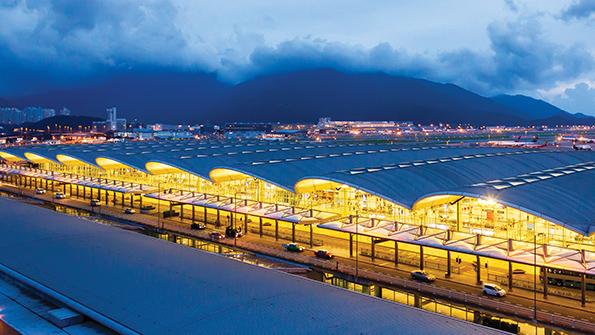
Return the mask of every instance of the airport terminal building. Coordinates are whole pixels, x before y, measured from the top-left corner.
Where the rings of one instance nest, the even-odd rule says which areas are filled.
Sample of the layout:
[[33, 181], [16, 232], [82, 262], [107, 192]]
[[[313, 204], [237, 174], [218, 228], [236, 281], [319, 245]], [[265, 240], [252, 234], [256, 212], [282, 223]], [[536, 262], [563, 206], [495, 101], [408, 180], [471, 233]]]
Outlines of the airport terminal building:
[[0, 148], [0, 174], [2, 182], [30, 189], [39, 188], [63, 192], [69, 196], [82, 199], [98, 199], [107, 205], [134, 207], [141, 211], [182, 218], [187, 222], [200, 221], [216, 225], [241, 227], [245, 233], [283, 240], [298, 241], [312, 246], [343, 245], [349, 254], [441, 271], [447, 276], [465, 275], [465, 264], [475, 267], [468, 275], [478, 282], [490, 280], [509, 287], [532, 288], [532, 272], [538, 273], [540, 292], [575, 297], [584, 304], [594, 296], [595, 286], [595, 152], [550, 148], [529, 149], [380, 142], [334, 142], [200, 141], [191, 140], [18, 147]]

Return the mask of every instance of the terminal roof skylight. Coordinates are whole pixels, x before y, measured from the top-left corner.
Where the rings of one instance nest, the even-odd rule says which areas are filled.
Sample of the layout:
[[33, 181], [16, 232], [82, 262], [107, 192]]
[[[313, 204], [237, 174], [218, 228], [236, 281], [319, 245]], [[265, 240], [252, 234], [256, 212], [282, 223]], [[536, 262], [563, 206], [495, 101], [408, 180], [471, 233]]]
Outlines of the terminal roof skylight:
[[555, 168], [545, 169], [545, 170], [522, 174], [517, 176], [496, 180], [487, 181], [482, 183], [478, 183], [471, 185], [477, 187], [484, 187], [488, 186], [498, 190], [506, 188], [518, 186], [526, 184], [563, 176], [584, 171], [588, 171], [595, 168], [595, 162], [587, 162]]

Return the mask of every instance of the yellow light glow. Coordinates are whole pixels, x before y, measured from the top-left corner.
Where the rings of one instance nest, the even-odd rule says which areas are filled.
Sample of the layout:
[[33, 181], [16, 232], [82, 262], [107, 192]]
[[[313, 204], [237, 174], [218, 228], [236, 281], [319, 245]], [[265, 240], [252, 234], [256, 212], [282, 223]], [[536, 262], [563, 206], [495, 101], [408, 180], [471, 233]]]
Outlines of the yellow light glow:
[[100, 157], [96, 159], [97, 166], [98, 165], [104, 169], [110, 169], [133, 168], [127, 165], [111, 159]]
[[66, 165], [80, 166], [81, 165], [92, 165], [73, 157], [61, 154], [57, 154], [59, 155], [56, 155], [56, 159], [62, 163]]
[[37, 154], [27, 152], [23, 154], [27, 159], [28, 160], [34, 163], [50, 163], [54, 162], [52, 160], [42, 156], [37, 155]]
[[150, 172], [151, 174], [156, 175], [164, 174], [181, 173], [188, 173], [186, 172], [173, 166], [158, 162], [149, 162], [145, 164], [145, 166], [146, 170]]
[[336, 189], [341, 188], [342, 184], [332, 181], [320, 179], [305, 179], [298, 182], [294, 185], [294, 189], [296, 193], [311, 193], [316, 191], [320, 191]]
[[251, 178], [251, 176], [245, 174], [240, 172], [228, 169], [217, 168], [210, 171], [209, 176], [212, 181], [217, 183], [230, 181], [246, 179], [247, 178]]
[[431, 196], [418, 200], [413, 206], [413, 210], [417, 210], [438, 205], [446, 204], [451, 203], [462, 197], [459, 195], [434, 195], [436, 196]]
[[0, 157], [6, 160], [12, 162], [21, 161], [24, 160], [16, 156], [9, 153], [0, 151]]

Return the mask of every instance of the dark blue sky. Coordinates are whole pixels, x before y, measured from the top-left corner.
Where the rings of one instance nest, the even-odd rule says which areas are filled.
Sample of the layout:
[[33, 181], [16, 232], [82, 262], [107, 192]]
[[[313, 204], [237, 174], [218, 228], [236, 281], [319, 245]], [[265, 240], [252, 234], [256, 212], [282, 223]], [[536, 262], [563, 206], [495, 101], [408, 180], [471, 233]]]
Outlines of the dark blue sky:
[[141, 72], [150, 69], [174, 69], [178, 71], [215, 72], [221, 80], [236, 83], [261, 74], [322, 67], [359, 72], [378, 71], [453, 83], [482, 94], [519, 93], [545, 99], [570, 111], [595, 114], [595, 0], [544, 1], [540, 0], [496, 0], [492, 1], [450, 0], [414, 2], [408, 1], [303, 0], [299, 1], [247, 0], [242, 1], [122, 0], [28, 0], [0, 0], [0, 96], [9, 96], [81, 84], [122, 72]]

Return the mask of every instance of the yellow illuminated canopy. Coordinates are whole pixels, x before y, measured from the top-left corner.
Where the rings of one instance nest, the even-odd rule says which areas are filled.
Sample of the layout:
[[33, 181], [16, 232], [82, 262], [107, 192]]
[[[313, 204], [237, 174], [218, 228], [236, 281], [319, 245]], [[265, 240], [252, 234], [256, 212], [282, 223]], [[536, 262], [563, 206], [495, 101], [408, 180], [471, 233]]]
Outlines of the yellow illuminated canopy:
[[0, 151], [0, 157], [8, 161], [14, 162], [15, 161], [21, 161], [22, 159], [16, 156], [6, 152]]
[[222, 182], [230, 181], [239, 180], [250, 178], [248, 175], [234, 170], [220, 168], [216, 168], [210, 171], [209, 176], [212, 181], [217, 183]]
[[92, 165], [88, 163], [73, 157], [61, 154], [57, 154], [59, 155], [56, 155], [56, 159], [62, 163], [66, 165]]
[[134, 169], [134, 168], [130, 166], [111, 159], [102, 157], [98, 157], [100, 158], [96, 158], [96, 162], [101, 168], [106, 169], [113, 169], [130, 168]]
[[303, 179], [295, 184], [294, 188], [296, 193], [311, 193], [316, 191], [320, 191], [342, 188], [342, 184], [333, 181], [320, 179]]
[[183, 173], [187, 173], [187, 172], [174, 166], [158, 162], [147, 162], [145, 165], [146, 170], [150, 172], [151, 174], [156, 175], [162, 174]]
[[23, 154], [27, 159], [28, 160], [34, 163], [53, 163], [54, 161], [45, 157], [33, 153], [27, 152]]
[[442, 204], [448, 203], [452, 203], [456, 201], [462, 197], [459, 195], [436, 195], [432, 196], [426, 197], [417, 201], [413, 206], [413, 210], [416, 210]]

